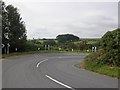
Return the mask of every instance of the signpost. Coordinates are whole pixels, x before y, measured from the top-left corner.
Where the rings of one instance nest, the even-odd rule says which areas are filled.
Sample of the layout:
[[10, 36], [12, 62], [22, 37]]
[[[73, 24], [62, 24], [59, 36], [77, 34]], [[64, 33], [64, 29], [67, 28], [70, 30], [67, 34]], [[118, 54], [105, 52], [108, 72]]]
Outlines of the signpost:
[[2, 48], [3, 48], [5, 55], [6, 53], [6, 51], [5, 44], [2, 44]]
[[2, 48], [6, 47], [4, 46], [6, 45], [2, 44]]
[[4, 35], [6, 39], [9, 39], [8, 34], [9, 33], [5, 33]]

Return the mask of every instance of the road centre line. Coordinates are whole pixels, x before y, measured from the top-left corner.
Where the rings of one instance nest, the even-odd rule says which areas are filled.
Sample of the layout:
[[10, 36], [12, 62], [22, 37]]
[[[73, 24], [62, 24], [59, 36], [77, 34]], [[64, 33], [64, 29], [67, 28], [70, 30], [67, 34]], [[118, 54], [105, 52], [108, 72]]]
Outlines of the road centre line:
[[37, 63], [36, 67], [38, 68], [40, 65], [42, 63], [48, 60], [49, 59], [44, 59], [46, 60], [41, 61], [38, 63]]
[[59, 81], [55, 79], [48, 75], [45, 75], [45, 76], [56, 83], [57, 83], [63, 86], [72, 90], [76, 90], [75, 89]]
[[[45, 75], [45, 76], [56, 83], [61, 85], [69, 89], [74, 90], [75, 90], [75, 89], [59, 81], [55, 79], [48, 75]], [[42, 63], [48, 60], [49, 59], [44, 59], [46, 60], [43, 60], [38, 63], [37, 63], [36, 67], [38, 68], [40, 65]]]

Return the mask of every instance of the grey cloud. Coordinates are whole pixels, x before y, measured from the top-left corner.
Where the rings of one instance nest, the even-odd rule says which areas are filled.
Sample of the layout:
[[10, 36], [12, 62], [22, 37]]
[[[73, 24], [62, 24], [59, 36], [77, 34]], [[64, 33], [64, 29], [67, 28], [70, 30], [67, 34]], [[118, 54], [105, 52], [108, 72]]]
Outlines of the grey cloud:
[[29, 2], [24, 2], [18, 3], [20, 2], [14, 2], [14, 6], [15, 5], [18, 7], [25, 22], [27, 27], [27, 32], [28, 38], [47, 38], [55, 38], [58, 34], [67, 33], [72, 33], [79, 36], [80, 37], [92, 37], [90, 38], [96, 37], [100, 37], [106, 32], [109, 30], [113, 30], [113, 29], [117, 28], [118, 12], [118, 3], [112, 2], [105, 2], [99, 3], [91, 2], [93, 3], [85, 2], [87, 3], [77, 2], [36, 2], [31, 3]]

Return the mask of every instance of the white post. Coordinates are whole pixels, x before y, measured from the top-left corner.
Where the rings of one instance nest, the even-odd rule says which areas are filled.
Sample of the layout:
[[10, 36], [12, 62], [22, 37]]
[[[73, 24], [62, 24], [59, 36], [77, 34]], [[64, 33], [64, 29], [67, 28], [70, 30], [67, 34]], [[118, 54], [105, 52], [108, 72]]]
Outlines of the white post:
[[59, 52], [61, 49], [62, 48], [59, 48]]
[[94, 47], [95, 53], [97, 48], [98, 47]]
[[92, 47], [92, 52], [94, 52], [94, 47]]
[[8, 42], [7, 47], [7, 54], [9, 54], [9, 50], [10, 44]]
[[45, 44], [45, 51], [47, 47]]
[[38, 48], [38, 52], [40, 49], [41, 48]]
[[18, 50], [16, 47], [15, 49], [16, 53]]
[[9, 54], [9, 47], [7, 47], [7, 54]]
[[50, 45], [48, 45], [48, 51], [50, 49]]
[[6, 54], [6, 46], [4, 49], [4, 53]]
[[73, 48], [72, 51], [74, 51]]

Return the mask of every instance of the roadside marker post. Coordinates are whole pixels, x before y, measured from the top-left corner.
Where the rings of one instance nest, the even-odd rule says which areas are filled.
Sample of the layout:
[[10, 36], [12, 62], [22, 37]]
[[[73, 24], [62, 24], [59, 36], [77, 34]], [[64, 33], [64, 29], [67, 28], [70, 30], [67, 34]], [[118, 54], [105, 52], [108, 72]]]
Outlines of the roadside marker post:
[[8, 42], [7, 47], [7, 54], [9, 54], [9, 50], [10, 44]]
[[47, 49], [47, 45], [45, 45], [45, 51]]
[[50, 45], [48, 45], [48, 50], [50, 50]]

